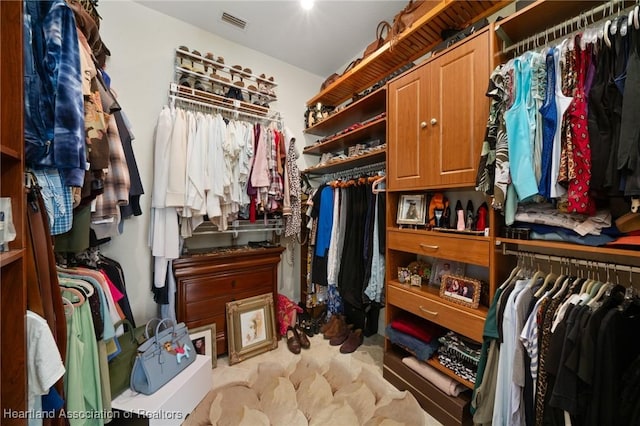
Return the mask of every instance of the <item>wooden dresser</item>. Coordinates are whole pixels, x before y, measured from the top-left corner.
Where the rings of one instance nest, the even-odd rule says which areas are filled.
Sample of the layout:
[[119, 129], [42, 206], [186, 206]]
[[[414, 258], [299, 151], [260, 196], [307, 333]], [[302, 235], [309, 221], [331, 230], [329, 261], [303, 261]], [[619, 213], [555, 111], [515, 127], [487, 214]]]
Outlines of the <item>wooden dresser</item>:
[[227, 353], [226, 324], [225, 308], [227, 302], [238, 300], [271, 292], [276, 302], [278, 277], [278, 267], [284, 247], [266, 248], [244, 248], [228, 249], [207, 253], [189, 254], [173, 261], [173, 265], [177, 287], [176, 302], [177, 320], [184, 322], [190, 329], [216, 323], [216, 346], [218, 355]]

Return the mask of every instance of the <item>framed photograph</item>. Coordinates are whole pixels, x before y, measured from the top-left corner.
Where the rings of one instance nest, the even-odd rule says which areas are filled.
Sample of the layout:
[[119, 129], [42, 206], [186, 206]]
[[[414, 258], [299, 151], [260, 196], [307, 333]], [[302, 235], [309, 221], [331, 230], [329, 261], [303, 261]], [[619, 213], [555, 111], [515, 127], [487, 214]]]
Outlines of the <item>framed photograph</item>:
[[451, 274], [455, 275], [464, 276], [465, 272], [465, 264], [460, 262], [443, 259], [436, 259], [433, 264], [431, 270], [431, 274], [429, 278], [429, 285], [439, 286], [441, 285], [442, 277], [447, 274]]
[[271, 292], [266, 294], [231, 302], [227, 302], [226, 306], [227, 320], [227, 337], [228, 343], [229, 365], [237, 363], [254, 356], [277, 348], [277, 342], [273, 296]]
[[442, 278], [440, 288], [440, 296], [445, 299], [469, 307], [474, 308], [478, 308], [481, 291], [481, 281], [466, 277], [449, 274], [445, 274]]
[[196, 353], [200, 355], [205, 355], [211, 357], [213, 369], [217, 366], [216, 336], [216, 324], [212, 322], [212, 324], [200, 327], [189, 329], [189, 335], [194, 347]]
[[398, 203], [397, 224], [418, 225], [425, 225], [425, 215], [426, 203], [424, 194], [416, 194], [414, 195], [401, 195]]

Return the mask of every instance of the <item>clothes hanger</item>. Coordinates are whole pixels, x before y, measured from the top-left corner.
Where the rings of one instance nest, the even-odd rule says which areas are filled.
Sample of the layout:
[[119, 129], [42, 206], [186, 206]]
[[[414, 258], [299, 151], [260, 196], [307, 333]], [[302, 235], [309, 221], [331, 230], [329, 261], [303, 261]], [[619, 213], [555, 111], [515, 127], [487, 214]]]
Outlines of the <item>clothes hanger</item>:
[[[537, 269], [536, 271], [531, 278], [528, 284], [528, 288], [533, 289], [535, 286], [538, 280], [544, 276], [544, 273], [540, 268], [539, 262], [537, 265]], [[532, 258], [532, 264], [533, 262], [533, 256]]]
[[74, 312], [75, 308], [73, 304], [70, 300], [63, 296], [61, 297], [63, 302], [65, 315], [66, 318], [71, 318]]
[[[561, 258], [560, 262], [561, 264], [560, 275], [555, 278], [555, 281], [553, 278], [549, 279], [545, 279], [545, 281], [538, 291], [533, 296], [539, 298], [545, 293], [545, 290], [552, 281], [554, 282], [553, 286], [547, 293], [551, 294], [560, 287], [560, 283], [564, 281], [568, 277], [564, 272], [563, 265], [564, 259]], [[568, 266], [567, 269], [568, 272]]]
[[379, 188], [379, 185], [384, 182], [385, 182], [386, 178], [386, 175], [376, 179], [372, 184], [372, 192], [373, 194], [377, 194], [381, 192], [386, 192], [386, 188]]
[[545, 278], [541, 286], [535, 294], [536, 297], [541, 297], [537, 294], [543, 295], [545, 289], [548, 287], [549, 283], [557, 279], [558, 277], [553, 271], [553, 269], [550, 256], [549, 257], [549, 264], [550, 270], [546, 277]]
[[66, 291], [71, 293], [77, 297], [79, 301], [75, 302], [71, 302], [71, 303], [74, 307], [78, 307], [82, 305], [83, 305], [86, 299], [84, 294], [79, 290], [75, 288], [71, 287], [65, 287], [63, 291]]
[[639, 16], [640, 6], [636, 5], [633, 10], [633, 23], [634, 27], [636, 30], [640, 29], [640, 25]]

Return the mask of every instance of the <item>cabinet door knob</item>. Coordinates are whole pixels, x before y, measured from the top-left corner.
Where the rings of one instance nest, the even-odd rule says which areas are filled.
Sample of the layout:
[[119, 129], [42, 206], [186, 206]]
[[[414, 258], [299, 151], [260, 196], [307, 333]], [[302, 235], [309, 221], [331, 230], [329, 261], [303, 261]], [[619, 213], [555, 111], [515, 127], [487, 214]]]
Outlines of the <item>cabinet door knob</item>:
[[420, 247], [425, 249], [438, 250], [439, 248], [439, 246], [437, 245], [430, 245], [422, 243], [420, 243]]
[[424, 129], [425, 128], [427, 127], [427, 123], [424, 121], [420, 123], [420, 127]]
[[438, 312], [429, 310], [424, 307], [421, 305], [420, 304], [419, 309], [422, 311], [426, 313], [431, 315], [436, 316], [438, 315]]
[[437, 124], [437, 120], [436, 118], [432, 118], [430, 121], [431, 125], [435, 125]]

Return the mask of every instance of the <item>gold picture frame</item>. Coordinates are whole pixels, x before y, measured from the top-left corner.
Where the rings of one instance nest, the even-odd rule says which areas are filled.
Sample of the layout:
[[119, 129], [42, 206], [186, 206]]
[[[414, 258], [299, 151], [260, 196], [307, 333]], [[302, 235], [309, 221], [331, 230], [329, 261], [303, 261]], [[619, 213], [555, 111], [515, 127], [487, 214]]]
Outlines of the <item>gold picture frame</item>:
[[212, 369], [217, 367], [216, 335], [216, 323], [189, 329], [189, 336], [193, 344], [195, 350], [197, 354], [202, 355], [210, 356], [212, 363]]
[[272, 292], [261, 295], [226, 303], [228, 352], [230, 366], [249, 358], [274, 349], [278, 346], [276, 331], [274, 302]]
[[413, 194], [411, 195], [402, 195], [400, 196], [397, 208], [397, 224], [402, 225], [425, 225], [426, 200], [424, 194]]
[[474, 279], [468, 277], [450, 274], [447, 274], [442, 277], [440, 287], [440, 297], [455, 303], [472, 308], [478, 308], [481, 292], [481, 281]]

